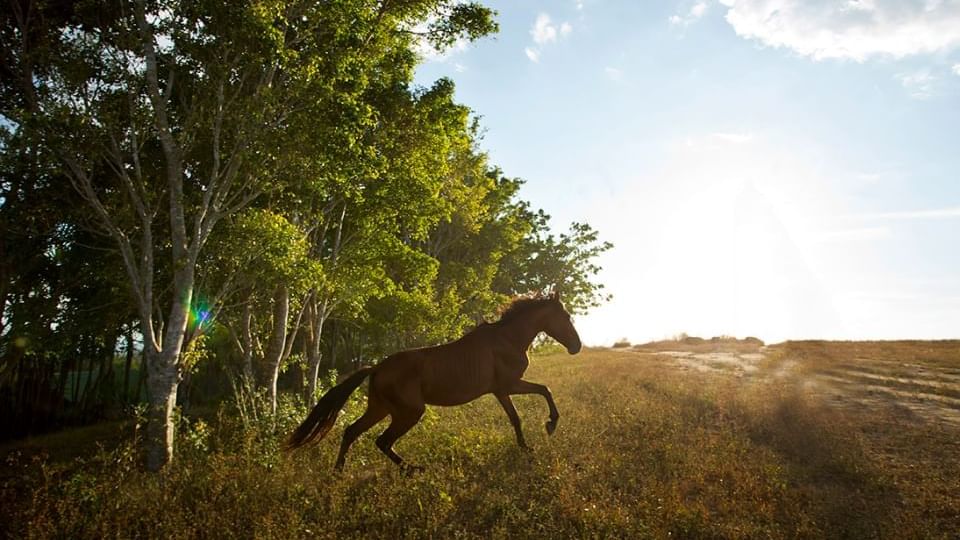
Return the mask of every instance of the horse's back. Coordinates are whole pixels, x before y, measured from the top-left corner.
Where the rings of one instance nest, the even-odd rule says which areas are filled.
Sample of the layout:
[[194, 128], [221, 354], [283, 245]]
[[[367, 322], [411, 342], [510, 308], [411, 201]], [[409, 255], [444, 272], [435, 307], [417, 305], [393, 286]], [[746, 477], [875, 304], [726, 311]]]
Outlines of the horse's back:
[[491, 391], [495, 372], [493, 358], [490, 348], [482, 346], [482, 341], [471, 339], [469, 335], [457, 341], [437, 346], [399, 352], [387, 357], [378, 367], [373, 382], [376, 391], [388, 400], [417, 401], [434, 405], [457, 405], [465, 403]]

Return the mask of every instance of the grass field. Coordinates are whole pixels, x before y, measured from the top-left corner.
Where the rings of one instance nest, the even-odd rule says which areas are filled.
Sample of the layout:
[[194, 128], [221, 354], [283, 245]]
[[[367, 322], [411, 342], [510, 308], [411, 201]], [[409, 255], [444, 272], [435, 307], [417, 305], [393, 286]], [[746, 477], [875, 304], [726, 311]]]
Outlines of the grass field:
[[[534, 359], [526, 379], [550, 385], [562, 416], [556, 433], [548, 438], [543, 428], [548, 409], [538, 396], [515, 397], [533, 453], [518, 450], [505, 414], [490, 395], [464, 407], [430, 409], [423, 422], [397, 444], [398, 452], [427, 471], [410, 477], [401, 475], [373, 446], [377, 428], [355, 443], [343, 474], [331, 472], [340, 428], [318, 446], [286, 457], [277, 451], [277, 436], [239, 429], [227, 413], [184, 432], [180, 462], [161, 476], [137, 471], [135, 451], [127, 444], [86, 453], [79, 461], [63, 458], [64, 434], [51, 445], [58, 447], [48, 459], [30, 455], [45, 446], [44, 438], [6, 450], [0, 521], [10, 537], [391, 537], [846, 538], [957, 538], [960, 520], [960, 342], [827, 343], [799, 341], [755, 351], [645, 351], [641, 349], [587, 350], [577, 356], [553, 355]], [[341, 420], [341, 425], [359, 410], [355, 405]]]

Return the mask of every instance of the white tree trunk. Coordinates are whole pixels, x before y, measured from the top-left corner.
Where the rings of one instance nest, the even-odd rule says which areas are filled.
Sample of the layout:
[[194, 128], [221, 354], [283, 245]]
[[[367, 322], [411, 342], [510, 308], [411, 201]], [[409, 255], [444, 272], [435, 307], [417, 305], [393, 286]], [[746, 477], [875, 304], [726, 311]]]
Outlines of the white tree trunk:
[[307, 377], [307, 390], [306, 399], [308, 403], [312, 403], [316, 398], [317, 383], [319, 374], [320, 364], [322, 360], [321, 345], [321, 340], [323, 328], [327, 315], [326, 302], [319, 302], [311, 299], [313, 306], [309, 313], [310, 319], [307, 323], [309, 330], [309, 338], [306, 342], [306, 354], [308, 362]]
[[245, 379], [244, 384], [254, 386], [255, 376], [253, 361], [253, 341], [251, 325], [252, 321], [252, 315], [251, 298], [249, 294], [244, 304], [241, 322], [242, 342], [242, 351], [243, 357], [242, 362], [243, 376]]
[[158, 471], [173, 459], [174, 453], [175, 423], [174, 413], [176, 405], [177, 390], [181, 377], [179, 358], [184, 344], [193, 290], [194, 275], [192, 265], [188, 265], [174, 275], [174, 300], [168, 319], [159, 350], [153, 349], [148, 356], [147, 379], [149, 407], [146, 446], [146, 465], [148, 470]]
[[273, 329], [270, 343], [266, 355], [266, 359], [269, 372], [268, 387], [272, 413], [276, 413], [277, 403], [277, 386], [280, 368], [284, 356], [285, 346], [287, 342], [287, 328], [289, 313], [289, 288], [282, 286], [277, 289], [274, 298]]
[[148, 374], [147, 378], [148, 402], [146, 441], [146, 468], [151, 471], [158, 471], [173, 460], [174, 452], [175, 426], [174, 418], [177, 393], [180, 376], [176, 364], [171, 365], [170, 354], [155, 353], [148, 355]]

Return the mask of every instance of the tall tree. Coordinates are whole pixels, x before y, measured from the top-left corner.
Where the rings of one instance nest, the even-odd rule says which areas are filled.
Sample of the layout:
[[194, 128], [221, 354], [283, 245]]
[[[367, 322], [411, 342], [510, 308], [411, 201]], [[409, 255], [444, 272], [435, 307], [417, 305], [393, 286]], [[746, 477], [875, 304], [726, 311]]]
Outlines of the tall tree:
[[0, 30], [4, 73], [2, 115], [15, 132], [22, 130], [61, 164], [102, 231], [119, 249], [138, 311], [148, 367], [149, 413], [146, 466], [157, 471], [172, 459], [174, 439], [173, 411], [181, 373], [180, 354], [189, 337], [187, 330], [200, 256], [217, 224], [266, 193], [281, 190], [286, 182], [303, 180], [294, 169], [299, 153], [287, 143], [307, 137], [303, 129], [324, 120], [332, 137], [324, 141], [329, 151], [352, 151], [353, 122], [364, 109], [356, 105], [379, 57], [399, 43], [409, 47], [419, 33], [437, 45], [450, 44], [461, 34], [474, 39], [495, 29], [490, 12], [478, 5], [436, 0], [397, 2], [392, 0], [220, 2], [198, 0], [59, 4], [13, 2]]

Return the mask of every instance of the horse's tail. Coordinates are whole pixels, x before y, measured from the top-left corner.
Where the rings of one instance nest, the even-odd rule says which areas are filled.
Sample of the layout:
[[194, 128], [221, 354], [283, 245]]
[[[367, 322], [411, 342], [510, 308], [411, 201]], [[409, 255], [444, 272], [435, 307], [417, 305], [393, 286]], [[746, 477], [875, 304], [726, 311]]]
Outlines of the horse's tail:
[[288, 438], [285, 445], [286, 450], [293, 450], [315, 441], [323, 438], [332, 427], [340, 411], [344, 406], [350, 396], [374, 370], [374, 367], [367, 367], [358, 370], [352, 374], [343, 382], [335, 386], [323, 395], [307, 417]]

